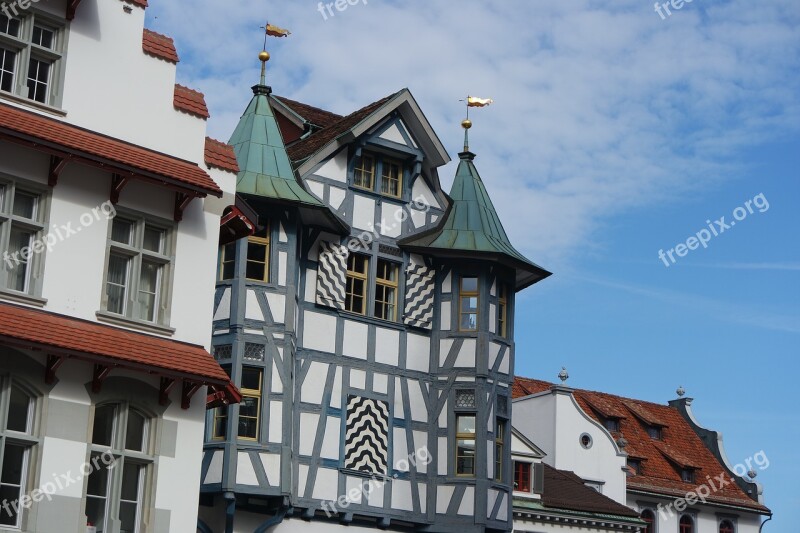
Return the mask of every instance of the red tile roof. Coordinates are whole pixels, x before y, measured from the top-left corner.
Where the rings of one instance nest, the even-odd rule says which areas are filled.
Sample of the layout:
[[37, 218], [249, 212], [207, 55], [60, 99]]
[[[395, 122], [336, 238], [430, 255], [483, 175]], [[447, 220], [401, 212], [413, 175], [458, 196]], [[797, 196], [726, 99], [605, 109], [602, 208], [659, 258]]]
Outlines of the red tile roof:
[[331, 125], [337, 122], [343, 118], [342, 116], [322, 109], [317, 107], [293, 100], [280, 96], [272, 96], [277, 100], [282, 103], [291, 110], [298, 115], [304, 120], [312, 124], [323, 128]]
[[205, 194], [222, 195], [221, 189], [206, 172], [195, 164], [97, 133], [22, 109], [0, 103], [0, 137], [31, 146], [36, 149], [58, 154], [67, 154], [86, 163], [100, 166], [110, 171], [140, 176], [155, 181]]
[[201, 118], [206, 119], [210, 117], [203, 93], [175, 83], [174, 96], [174, 107], [179, 110]]
[[584, 480], [572, 472], [555, 469], [544, 463], [544, 482], [542, 496], [542, 501], [546, 507], [612, 515], [619, 515], [632, 518], [638, 518], [639, 514], [632, 509], [617, 502], [601, 494], [584, 484]]
[[60, 355], [95, 361], [135, 370], [154, 371], [169, 377], [183, 378], [213, 386], [220, 390], [229, 389], [230, 379], [226, 373], [203, 347], [151, 336], [48, 312], [4, 303], [0, 303], [0, 340], [21, 347], [44, 351], [49, 354]]
[[[623, 436], [628, 443], [625, 450], [630, 457], [642, 459], [641, 474], [630, 476], [627, 481], [628, 488], [681, 497], [706, 482], [706, 476], [716, 477], [724, 473], [727, 480], [731, 481], [730, 473], [717, 459], [676, 408], [669, 406], [592, 391], [573, 389], [573, 395], [580, 406], [587, 414], [602, 424], [602, 417], [615, 416], [620, 418], [620, 431], [611, 433], [616, 438]], [[763, 512], [770, 512], [767, 508], [751, 498], [735, 483], [730, 483], [720, 489], [712, 492], [709, 501], [739, 506]], [[512, 386], [512, 397], [517, 398], [550, 390], [555, 385], [544, 381], [520, 377], [516, 377]], [[663, 426], [660, 441], [649, 437], [644, 417]], [[696, 467], [696, 483], [683, 482], [680, 471], [681, 467]]]
[[395, 93], [366, 106], [335, 122], [304, 139], [287, 147], [287, 152], [291, 160], [296, 164], [301, 162], [309, 157], [343, 134], [350, 130], [364, 120], [399, 93]]
[[146, 0], [123, 0], [127, 2], [138, 6], [144, 8], [148, 7], [148, 1]]
[[207, 137], [206, 136], [205, 149], [205, 161], [208, 166], [236, 173], [240, 171], [234, 150], [232, 146], [226, 143]]
[[174, 63], [178, 63], [179, 59], [173, 39], [169, 37], [144, 28], [143, 33], [143, 51], [149, 55]]

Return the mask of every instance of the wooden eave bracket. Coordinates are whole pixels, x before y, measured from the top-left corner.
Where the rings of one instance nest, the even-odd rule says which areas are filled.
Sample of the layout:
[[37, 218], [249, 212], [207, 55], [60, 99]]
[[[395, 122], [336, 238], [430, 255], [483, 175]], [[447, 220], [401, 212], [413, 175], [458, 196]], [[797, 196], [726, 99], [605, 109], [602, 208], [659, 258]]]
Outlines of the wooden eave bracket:
[[178, 381], [174, 378], [162, 377], [160, 382], [159, 399], [159, 404], [163, 406], [167, 405], [169, 401], [169, 395], [172, 390]]
[[131, 178], [130, 176], [123, 176], [116, 173], [112, 175], [112, 183], [110, 195], [110, 200], [115, 206], [119, 201], [120, 195], [125, 186], [127, 185]]
[[70, 21], [74, 19], [78, 5], [80, 4], [81, 0], [68, 0], [66, 8], [66, 19]]
[[61, 173], [72, 158], [71, 156], [66, 156], [62, 157], [54, 155], [51, 155], [50, 160], [50, 165], [48, 177], [48, 185], [54, 188], [57, 184]]
[[92, 386], [92, 392], [96, 394], [100, 392], [102, 388], [103, 381], [107, 378], [112, 368], [110, 365], [95, 364], [94, 366]]
[[49, 385], [54, 384], [56, 377], [56, 372], [63, 363], [66, 357], [49, 354], [48, 353], [47, 358], [45, 376], [45, 383]]
[[182, 385], [181, 406], [183, 410], [189, 409], [191, 401], [192, 396], [199, 390], [202, 385], [200, 383], [192, 382], [184, 380]]
[[182, 220], [184, 211], [191, 201], [197, 197], [195, 194], [186, 193], [180, 192], [176, 192], [175, 198], [174, 221], [179, 222]]

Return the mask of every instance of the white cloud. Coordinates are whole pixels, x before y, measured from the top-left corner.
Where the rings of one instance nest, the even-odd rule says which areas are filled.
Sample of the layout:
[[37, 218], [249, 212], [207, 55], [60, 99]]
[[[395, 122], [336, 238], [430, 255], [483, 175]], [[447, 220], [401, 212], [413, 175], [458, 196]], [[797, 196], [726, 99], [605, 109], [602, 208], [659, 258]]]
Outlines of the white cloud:
[[[797, 132], [800, 116], [797, 43], [800, 37], [800, 4], [794, 0], [694, 2], [662, 21], [649, 2], [635, 0], [533, 2], [525, 0], [426, 2], [375, 0], [352, 6], [325, 21], [312, 0], [283, 3], [269, 12], [271, 22], [294, 32], [288, 39], [270, 39], [269, 82], [277, 93], [345, 114], [407, 85], [454, 156], [463, 138], [458, 125], [465, 111], [458, 100], [468, 93], [496, 100], [492, 107], [474, 111], [471, 143], [480, 172], [514, 243], [534, 260], [546, 266], [592, 244], [607, 218], [746, 176], [747, 168], [736, 156], [741, 149]], [[183, 60], [179, 65], [179, 80], [205, 91], [211, 110], [210, 134], [227, 139], [250, 96], [249, 87], [258, 80], [257, 54], [262, 46], [263, 2], [244, 0], [238, 2], [153, 0], [149, 11], [157, 30], [175, 37]], [[447, 188], [455, 169], [451, 166], [439, 172]]]

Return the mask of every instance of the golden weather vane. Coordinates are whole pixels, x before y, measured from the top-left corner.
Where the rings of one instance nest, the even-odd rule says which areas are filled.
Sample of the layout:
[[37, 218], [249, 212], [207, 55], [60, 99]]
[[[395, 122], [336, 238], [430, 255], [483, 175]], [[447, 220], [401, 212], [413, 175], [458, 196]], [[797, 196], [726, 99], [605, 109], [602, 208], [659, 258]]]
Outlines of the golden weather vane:
[[260, 29], [264, 30], [264, 43], [262, 51], [259, 54], [259, 59], [262, 63], [261, 72], [261, 85], [265, 85], [266, 67], [266, 62], [270, 60], [270, 55], [266, 48], [268, 36], [279, 37], [288, 37], [291, 33], [290, 31], [271, 24], [267, 21], [264, 26], [261, 26]]
[[467, 111], [465, 120], [463, 120], [461, 124], [465, 131], [464, 149], [465, 153], [469, 151], [468, 135], [468, 131], [472, 126], [472, 122], [469, 118], [469, 109], [472, 107], [484, 107], [492, 104], [493, 100], [490, 98], [483, 98], [468, 96], [466, 98], [458, 101], [466, 102]]

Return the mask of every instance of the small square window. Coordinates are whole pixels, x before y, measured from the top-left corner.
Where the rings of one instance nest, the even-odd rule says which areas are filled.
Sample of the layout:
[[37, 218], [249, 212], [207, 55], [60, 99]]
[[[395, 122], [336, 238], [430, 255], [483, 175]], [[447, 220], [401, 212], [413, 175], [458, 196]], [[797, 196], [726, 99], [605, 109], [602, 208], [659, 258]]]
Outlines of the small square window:
[[27, 98], [43, 103], [47, 103], [49, 95], [49, 84], [51, 64], [50, 62], [34, 58], [30, 58], [29, 64], [27, 84], [28, 90]]
[[34, 220], [36, 219], [39, 195], [37, 195], [18, 190], [16, 190], [14, 197], [13, 214], [19, 217]]
[[228, 345], [220, 345], [213, 347], [213, 354], [215, 359], [218, 360], [230, 359], [232, 355], [232, 347], [229, 343]]
[[146, 225], [145, 227], [143, 248], [148, 251], [151, 251], [155, 253], [162, 253], [165, 232], [161, 229]]
[[16, 70], [16, 60], [17, 54], [10, 50], [4, 48], [0, 48], [0, 90], [8, 92], [12, 92], [14, 88], [14, 74]]
[[32, 42], [34, 44], [49, 49], [53, 49], [55, 45], [55, 31], [51, 29], [46, 28], [37, 25], [33, 27]]
[[0, 33], [6, 34], [15, 37], [19, 37], [20, 21], [14, 17], [10, 18], [4, 14], [0, 14]]
[[116, 242], [124, 244], [130, 245], [132, 240], [132, 234], [134, 223], [130, 221], [115, 217], [112, 223], [112, 232], [111, 239]]
[[360, 158], [359, 158], [354, 169], [354, 186], [365, 189], [372, 190], [374, 186], [375, 166], [375, 159], [369, 155], [364, 155]]
[[263, 344], [251, 343], [245, 343], [244, 359], [252, 361], [264, 361], [265, 355], [265, 347]]

